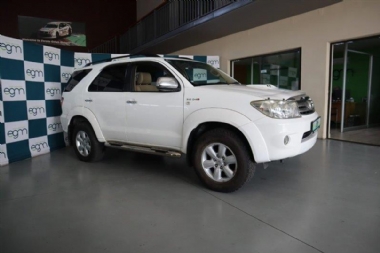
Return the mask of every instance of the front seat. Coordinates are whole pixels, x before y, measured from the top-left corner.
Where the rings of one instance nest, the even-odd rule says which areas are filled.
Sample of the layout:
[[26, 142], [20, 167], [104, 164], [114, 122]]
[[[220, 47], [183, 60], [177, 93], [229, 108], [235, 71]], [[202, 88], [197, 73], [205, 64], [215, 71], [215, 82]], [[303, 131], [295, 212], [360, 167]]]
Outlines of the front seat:
[[136, 78], [135, 91], [148, 92], [157, 92], [158, 90], [158, 88], [157, 87], [152, 85], [152, 81], [151, 74], [147, 72], [137, 72], [136, 74]]

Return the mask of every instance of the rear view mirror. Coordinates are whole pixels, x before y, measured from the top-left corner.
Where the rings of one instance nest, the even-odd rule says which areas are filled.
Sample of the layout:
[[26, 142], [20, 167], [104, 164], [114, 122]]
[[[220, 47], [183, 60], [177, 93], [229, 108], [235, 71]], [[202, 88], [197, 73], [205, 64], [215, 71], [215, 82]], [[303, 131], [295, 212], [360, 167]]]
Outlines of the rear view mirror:
[[157, 79], [157, 88], [161, 91], [178, 91], [179, 89], [179, 84], [175, 78], [173, 77], [161, 77]]

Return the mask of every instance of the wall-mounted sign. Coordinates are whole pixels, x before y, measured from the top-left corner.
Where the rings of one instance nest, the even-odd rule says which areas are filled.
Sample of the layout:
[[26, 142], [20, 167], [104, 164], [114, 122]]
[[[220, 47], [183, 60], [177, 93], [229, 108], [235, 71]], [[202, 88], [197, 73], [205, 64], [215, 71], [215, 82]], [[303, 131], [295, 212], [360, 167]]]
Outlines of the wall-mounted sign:
[[22, 16], [18, 16], [19, 32], [20, 38], [23, 40], [35, 42], [48, 45], [75, 46], [79, 46], [86, 47], [85, 23], [72, 22], [60, 20], [55, 20], [40, 18]]

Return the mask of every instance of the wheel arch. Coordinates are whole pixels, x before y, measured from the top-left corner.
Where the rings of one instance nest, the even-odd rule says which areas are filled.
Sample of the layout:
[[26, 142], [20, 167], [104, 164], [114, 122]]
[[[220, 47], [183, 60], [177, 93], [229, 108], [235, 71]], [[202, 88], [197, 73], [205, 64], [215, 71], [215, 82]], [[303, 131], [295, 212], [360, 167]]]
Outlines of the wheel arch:
[[235, 133], [244, 143], [248, 149], [251, 158], [253, 162], [254, 160], [254, 156], [252, 150], [248, 141], [246, 137], [239, 129], [234, 126], [227, 123], [221, 122], [204, 122], [199, 125], [194, 129], [191, 132], [187, 143], [186, 152], [186, 156], [187, 162], [191, 167], [192, 165], [193, 159], [192, 159], [195, 153], [194, 150], [194, 146], [197, 140], [205, 133], [211, 130], [219, 128], [228, 130]]
[[80, 114], [76, 114], [71, 116], [68, 126], [68, 135], [70, 142], [72, 139], [72, 135], [74, 126], [76, 122], [81, 121], [85, 121], [89, 123], [93, 129], [97, 138], [99, 142], [105, 142], [105, 139], [98, 122], [95, 116], [92, 112], [85, 108], [82, 108], [82, 113]]
[[192, 166], [192, 158], [194, 154], [193, 149], [197, 139], [203, 134], [210, 130], [218, 128], [222, 128], [227, 129], [236, 133], [247, 146], [251, 157], [252, 161], [254, 161], [254, 155], [252, 151], [252, 147], [246, 136], [243, 132], [239, 130], [239, 127], [251, 122], [247, 117], [237, 112], [226, 109], [222, 109], [213, 108], [209, 109], [203, 109], [195, 112], [186, 118], [184, 125], [183, 134], [184, 134], [182, 146], [182, 152], [187, 154], [187, 162]]

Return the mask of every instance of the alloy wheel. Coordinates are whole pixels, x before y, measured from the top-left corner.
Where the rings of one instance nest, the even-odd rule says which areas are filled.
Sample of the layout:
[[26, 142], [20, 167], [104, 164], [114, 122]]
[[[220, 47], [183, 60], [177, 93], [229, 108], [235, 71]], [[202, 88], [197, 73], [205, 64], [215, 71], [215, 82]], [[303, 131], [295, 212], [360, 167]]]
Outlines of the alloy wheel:
[[202, 153], [201, 159], [202, 167], [208, 177], [212, 179], [217, 182], [226, 182], [232, 179], [235, 175], [238, 167], [237, 160], [235, 155], [229, 147], [224, 144], [220, 143], [212, 143], [205, 148]]

